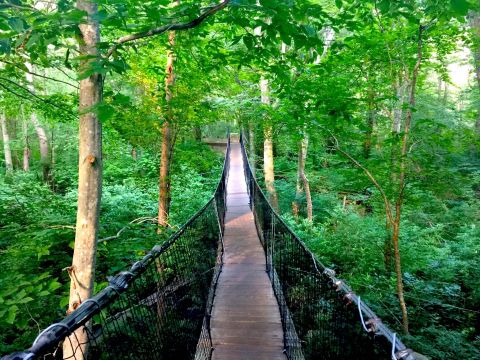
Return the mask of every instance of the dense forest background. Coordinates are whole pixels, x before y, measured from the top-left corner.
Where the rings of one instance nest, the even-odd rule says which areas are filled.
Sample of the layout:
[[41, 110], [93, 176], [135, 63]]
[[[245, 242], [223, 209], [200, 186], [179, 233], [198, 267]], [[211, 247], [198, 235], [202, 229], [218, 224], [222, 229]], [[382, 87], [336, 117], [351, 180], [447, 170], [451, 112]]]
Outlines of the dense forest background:
[[[349, 283], [387, 324], [399, 332], [407, 345], [431, 359], [480, 358], [480, 17], [476, 0], [387, 0], [223, 1], [220, 6], [201, 1], [97, 1], [98, 7], [85, 9], [71, 1], [10, 1], [0, 3], [0, 115], [2, 135], [0, 182], [0, 355], [28, 347], [40, 330], [64, 316], [68, 305], [73, 250], [80, 236], [75, 232], [79, 192], [79, 149], [89, 135], [78, 122], [91, 112], [102, 126], [100, 157], [104, 167], [100, 174], [101, 204], [99, 208], [94, 293], [108, 284], [108, 278], [146, 254], [155, 245], [165, 240], [209, 199], [220, 176], [223, 154], [212, 143], [224, 141], [227, 130], [245, 133], [252, 164], [273, 205], [321, 261]], [[78, 111], [86, 80], [100, 76], [101, 98], [86, 110]], [[93, 55], [85, 54], [79, 24], [97, 24], [101, 36]], [[209, 12], [204, 21], [185, 28], [161, 28], [167, 24], [184, 24]], [[150, 29], [164, 30], [122, 42], [128, 34], [143, 34]]]

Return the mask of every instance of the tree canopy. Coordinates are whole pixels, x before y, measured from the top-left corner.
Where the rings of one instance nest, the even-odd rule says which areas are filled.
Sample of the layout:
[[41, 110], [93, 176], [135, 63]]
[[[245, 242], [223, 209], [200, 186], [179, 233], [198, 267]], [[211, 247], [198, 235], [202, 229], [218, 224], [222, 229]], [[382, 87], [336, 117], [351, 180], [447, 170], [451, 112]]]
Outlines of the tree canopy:
[[[338, 271], [389, 325], [404, 335], [408, 346], [432, 359], [480, 357], [480, 168], [480, 2], [473, 0], [226, 0], [222, 1], [162, 0], [7, 0], [0, 3], [0, 113], [2, 134], [0, 193], [0, 355], [28, 347], [40, 329], [60, 318], [106, 284], [109, 277], [146, 253], [155, 244], [163, 241], [203, 204], [213, 192], [221, 170], [222, 156], [214, 144], [225, 138], [227, 128], [249, 140], [249, 155], [258, 179], [278, 205], [279, 213], [324, 263]], [[88, 291], [75, 301], [70, 278], [85, 270]], [[73, 260], [80, 246], [90, 250], [90, 260]]]

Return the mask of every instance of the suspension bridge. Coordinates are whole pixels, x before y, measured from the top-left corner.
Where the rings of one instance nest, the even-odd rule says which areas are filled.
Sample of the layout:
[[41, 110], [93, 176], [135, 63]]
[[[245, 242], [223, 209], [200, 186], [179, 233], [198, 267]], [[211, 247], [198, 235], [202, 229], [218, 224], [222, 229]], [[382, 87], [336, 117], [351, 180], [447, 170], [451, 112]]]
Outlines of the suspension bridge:
[[52, 359], [167, 359], [264, 360], [290, 359], [294, 360], [327, 359], [393, 359], [416, 360], [415, 355], [334, 272], [322, 265], [272, 208], [252, 173], [243, 141], [231, 141], [229, 136], [221, 179], [211, 200], [164, 244], [156, 246], [140, 261], [111, 280], [109, 286], [81, 304], [72, 314], [42, 331], [28, 350], [4, 356], [1, 360]]

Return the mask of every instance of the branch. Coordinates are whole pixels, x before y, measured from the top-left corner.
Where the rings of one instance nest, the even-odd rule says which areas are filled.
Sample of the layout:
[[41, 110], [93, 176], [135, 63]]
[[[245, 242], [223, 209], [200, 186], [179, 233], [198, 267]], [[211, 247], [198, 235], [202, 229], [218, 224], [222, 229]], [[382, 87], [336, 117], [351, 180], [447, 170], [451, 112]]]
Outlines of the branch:
[[0, 60], [0, 62], [11, 65], [25, 72], [26, 73], [42, 78], [53, 81], [62, 83], [68, 85], [77, 89], [79, 89], [78, 85], [75, 85], [65, 81], [58, 79], [50, 77], [36, 73], [26, 70], [22, 68], [18, 65], [12, 62], [4, 60]]
[[61, 229], [67, 229], [74, 230], [77, 228], [73, 225], [54, 225], [46, 227], [49, 229], [56, 229], [54, 230]]
[[25, 10], [38, 12], [38, 10], [33, 7], [32, 7], [25, 5], [21, 5], [15, 4], [8, 2], [6, 2], [1, 5], [0, 6], [0, 10], [3, 9], [8, 9], [10, 8], [20, 10]]
[[123, 232], [133, 224], [139, 224], [150, 221], [154, 221], [157, 219], [150, 217], [142, 217], [133, 220], [126, 226], [121, 229], [114, 235], [106, 238], [100, 239], [97, 240], [97, 243], [103, 242], [119, 238]]
[[382, 197], [384, 203], [387, 219], [392, 226], [394, 224], [394, 220], [389, 200], [384, 191], [382, 186], [378, 182], [372, 173], [364, 166], [358, 161], [354, 158], [348, 153], [340, 148], [338, 139], [336, 137], [330, 130], [324, 128], [333, 138], [335, 142], [335, 149], [343, 155], [359, 168], [364, 171], [367, 176], [380, 193]]
[[367, 176], [378, 190], [382, 197], [386, 210], [386, 214], [388, 219], [391, 224], [394, 224], [394, 220], [392, 214], [390, 204], [386, 195], [383, 189], [371, 172], [354, 158], [349, 154], [340, 148], [337, 143], [336, 150], [346, 157], [359, 168], [364, 171]]
[[[12, 84], [16, 86], [27, 93], [31, 96], [39, 101], [40, 101], [58, 109], [75, 118], [77, 117], [71, 112], [71, 111], [67, 109], [57, 105], [47, 100], [40, 97], [31, 91], [27, 88], [9, 79], [0, 76], [0, 80], [2, 80]], [[10, 89], [4, 84], [0, 83], [0, 86], [9, 92], [19, 97], [24, 99], [29, 100], [26, 96], [21, 95], [18, 93]]]
[[211, 7], [198, 17], [191, 21], [187, 23], [172, 24], [166, 25], [152, 29], [147, 31], [134, 34], [127, 35], [120, 38], [116, 40], [115, 44], [110, 48], [105, 57], [108, 58], [123, 44], [144, 38], [162, 34], [168, 31], [183, 30], [190, 29], [196, 27], [201, 24], [204, 20], [213, 15], [217, 12], [225, 8], [230, 2], [230, 0], [223, 0], [220, 4]]

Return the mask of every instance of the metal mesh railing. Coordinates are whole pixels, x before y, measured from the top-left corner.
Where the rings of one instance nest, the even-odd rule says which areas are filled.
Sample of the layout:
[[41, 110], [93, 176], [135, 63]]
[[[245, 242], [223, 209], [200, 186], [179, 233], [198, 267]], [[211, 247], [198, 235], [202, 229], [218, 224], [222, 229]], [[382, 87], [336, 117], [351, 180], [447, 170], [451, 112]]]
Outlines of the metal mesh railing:
[[280, 308], [284, 332], [284, 338], [286, 353], [289, 359], [402, 359], [415, 360], [414, 355], [376, 316], [371, 309], [362, 302], [343, 281], [335, 277], [335, 273], [321, 264], [272, 208], [253, 175], [249, 164], [243, 137], [241, 141], [248, 190], [258, 232], [266, 254], [267, 268]]
[[26, 359], [176, 359], [210, 359], [213, 346], [210, 333], [210, 316], [213, 304], [213, 294], [220, 271], [223, 251], [223, 233], [226, 198], [226, 183], [228, 175], [230, 144], [229, 140], [221, 179], [212, 199], [163, 245], [154, 247], [150, 253], [126, 271], [114, 277], [109, 286], [90, 299], [83, 302], [81, 306], [59, 323], [53, 324], [43, 331], [28, 350], [3, 357], [2, 360]]

